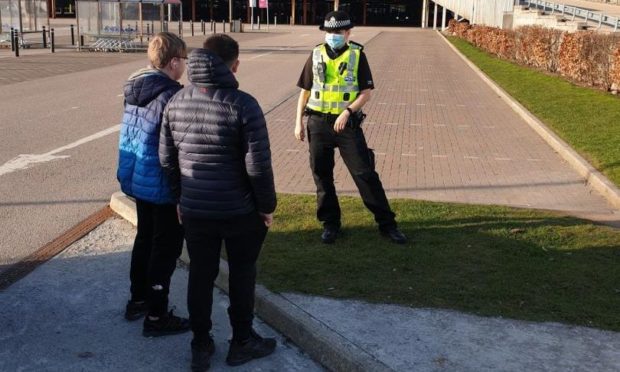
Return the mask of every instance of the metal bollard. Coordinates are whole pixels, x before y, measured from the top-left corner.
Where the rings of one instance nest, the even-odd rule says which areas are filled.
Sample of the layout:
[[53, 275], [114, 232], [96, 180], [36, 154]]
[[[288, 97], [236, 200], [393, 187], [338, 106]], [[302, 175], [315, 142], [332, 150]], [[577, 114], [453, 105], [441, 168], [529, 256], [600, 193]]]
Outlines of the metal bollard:
[[213, 22], [213, 26], [212, 30], [214, 34], [218, 31], [216, 31], [217, 27], [217, 24], [214, 20]]
[[147, 32], [147, 40], [149, 35], [150, 37], [150, 24], [147, 23], [146, 27], [147, 29], [146, 34]]
[[11, 51], [14, 52], [15, 50], [15, 45], [14, 40], [15, 42], [14, 35], [14, 28], [12, 27], [11, 26], [10, 31], [11, 47]]
[[71, 45], [74, 46], [75, 44], [75, 38], [74, 29], [74, 25], [70, 25], [71, 39]]
[[201, 20], [201, 30], [204, 36], [206, 34], [205, 29], [205, 24], [204, 20]]
[[43, 47], [44, 49], [47, 48], [47, 42], [46, 27], [44, 26], [42, 26], [42, 35]]
[[190, 20], [190, 27], [191, 35], [193, 38], [194, 34], [194, 25], [193, 20]]
[[51, 28], [50, 32], [51, 38], [51, 52], [54, 53], [55, 53], [55, 47], [54, 28]]
[[226, 27], [225, 20], [222, 20], [222, 23], [223, 33], [226, 33]]
[[80, 47], [84, 47], [84, 35], [80, 35]]
[[15, 56], [18, 57], [19, 57], [19, 41], [18, 30], [14, 30], [14, 38], [15, 52]]

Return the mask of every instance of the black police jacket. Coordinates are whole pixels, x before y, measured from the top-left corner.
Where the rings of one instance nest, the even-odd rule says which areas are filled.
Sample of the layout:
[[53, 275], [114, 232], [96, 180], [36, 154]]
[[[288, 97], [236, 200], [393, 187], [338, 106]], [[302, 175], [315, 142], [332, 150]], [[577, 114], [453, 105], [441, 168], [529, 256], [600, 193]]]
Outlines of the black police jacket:
[[178, 92], [169, 102], [163, 118], [159, 152], [160, 162], [170, 178], [173, 190], [179, 198], [182, 214], [189, 217], [222, 219], [250, 213], [256, 210], [263, 213], [272, 213], [276, 208], [276, 198], [268, 133], [263, 113], [257, 101], [250, 95], [238, 89], [238, 83], [230, 70], [219, 57], [204, 49], [196, 49], [190, 53], [188, 63], [188, 78], [191, 84]]

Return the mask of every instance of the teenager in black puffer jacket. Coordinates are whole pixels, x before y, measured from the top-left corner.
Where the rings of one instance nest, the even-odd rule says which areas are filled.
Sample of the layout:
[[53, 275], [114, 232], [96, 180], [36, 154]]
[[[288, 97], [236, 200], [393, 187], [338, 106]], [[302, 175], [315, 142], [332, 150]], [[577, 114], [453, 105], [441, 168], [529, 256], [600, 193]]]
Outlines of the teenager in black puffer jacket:
[[237, 365], [268, 355], [275, 350], [275, 340], [262, 338], [252, 330], [256, 262], [276, 205], [276, 199], [267, 126], [261, 109], [254, 97], [238, 89], [238, 83], [233, 75], [239, 65], [239, 50], [237, 42], [226, 35], [215, 35], [206, 40], [203, 49], [196, 49], [189, 54], [188, 77], [191, 84], [178, 92], [169, 102], [163, 118], [159, 152], [161, 165], [170, 176], [171, 186], [179, 198], [180, 216], [184, 227], [190, 262], [188, 301], [191, 327], [194, 334], [192, 342], [192, 371], [203, 371], [209, 367], [209, 359], [214, 350], [214, 342], [210, 336], [213, 283], [218, 273], [221, 243], [225, 242], [229, 266], [230, 307], [228, 311], [233, 331], [233, 335], [227, 359], [228, 365]]

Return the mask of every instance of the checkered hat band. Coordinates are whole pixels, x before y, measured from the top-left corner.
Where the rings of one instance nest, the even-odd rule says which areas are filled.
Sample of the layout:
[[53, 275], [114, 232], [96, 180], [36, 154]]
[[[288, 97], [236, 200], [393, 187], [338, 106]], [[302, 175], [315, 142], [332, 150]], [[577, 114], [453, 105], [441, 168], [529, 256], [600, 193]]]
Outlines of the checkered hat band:
[[324, 28], [339, 28], [349, 26], [351, 23], [351, 21], [349, 20], [335, 21], [337, 20], [332, 20], [328, 21], [324, 21]]

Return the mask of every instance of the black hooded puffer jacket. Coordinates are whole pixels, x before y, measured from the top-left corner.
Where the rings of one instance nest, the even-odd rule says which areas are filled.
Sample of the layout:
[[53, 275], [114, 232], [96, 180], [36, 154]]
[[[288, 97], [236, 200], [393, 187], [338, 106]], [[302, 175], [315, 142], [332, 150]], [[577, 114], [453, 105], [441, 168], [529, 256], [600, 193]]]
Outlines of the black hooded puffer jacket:
[[257, 101], [250, 95], [238, 89], [238, 83], [230, 70], [218, 56], [205, 49], [195, 49], [190, 53], [188, 63], [188, 78], [191, 84], [178, 92], [169, 102], [163, 117], [159, 150], [160, 163], [170, 177], [172, 189], [180, 199], [181, 212], [186, 217], [220, 219], [233, 217], [253, 212], [272, 213], [276, 206], [276, 198], [268, 133], [263, 113]]

